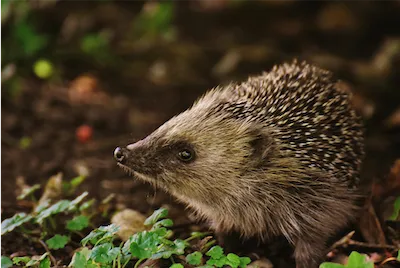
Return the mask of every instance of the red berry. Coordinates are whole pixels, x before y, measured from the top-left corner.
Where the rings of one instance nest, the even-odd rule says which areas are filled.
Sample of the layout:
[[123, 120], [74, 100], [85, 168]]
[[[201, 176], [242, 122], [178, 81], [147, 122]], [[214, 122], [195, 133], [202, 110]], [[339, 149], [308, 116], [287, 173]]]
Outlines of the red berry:
[[87, 125], [82, 125], [76, 129], [76, 136], [79, 142], [80, 141], [81, 143], [85, 143], [89, 141], [92, 137], [93, 131], [92, 127], [91, 127]]

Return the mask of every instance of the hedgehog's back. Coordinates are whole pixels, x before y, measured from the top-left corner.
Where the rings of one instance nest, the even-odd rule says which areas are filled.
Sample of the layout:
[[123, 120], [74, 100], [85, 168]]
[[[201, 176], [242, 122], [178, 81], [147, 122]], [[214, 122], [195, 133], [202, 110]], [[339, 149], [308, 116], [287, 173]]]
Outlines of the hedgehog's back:
[[282, 147], [283, 152], [290, 154], [299, 159], [303, 164], [313, 168], [321, 168], [332, 173], [336, 179], [343, 179], [352, 183], [357, 181], [363, 153], [363, 129], [361, 120], [351, 106], [349, 94], [337, 89], [337, 84], [330, 72], [305, 63], [299, 64], [295, 62], [291, 64], [285, 64], [273, 68], [271, 72], [255, 77], [251, 77], [247, 81], [235, 86], [233, 96], [229, 106], [225, 107], [235, 118], [257, 121], [271, 128]]

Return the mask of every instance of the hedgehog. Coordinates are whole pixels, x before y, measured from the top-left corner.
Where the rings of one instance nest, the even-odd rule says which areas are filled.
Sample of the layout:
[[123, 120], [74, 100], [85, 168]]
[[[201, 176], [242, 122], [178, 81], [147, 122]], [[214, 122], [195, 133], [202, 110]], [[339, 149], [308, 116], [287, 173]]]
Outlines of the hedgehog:
[[316, 268], [326, 254], [328, 240], [352, 220], [358, 209], [356, 201], [359, 196], [359, 173], [364, 153], [362, 120], [351, 106], [351, 94], [339, 89], [338, 82], [331, 72], [304, 62], [295, 62], [284, 63], [259, 76], [249, 77], [247, 81], [213, 88], [196, 101], [192, 107], [169, 120], [144, 139], [123, 147], [117, 147], [113, 153], [118, 165], [138, 179], [163, 189], [191, 208], [198, 217], [207, 221], [212, 229], [219, 233], [239, 232], [243, 238], [256, 237], [263, 241], [283, 235], [292, 246], [297, 268]]

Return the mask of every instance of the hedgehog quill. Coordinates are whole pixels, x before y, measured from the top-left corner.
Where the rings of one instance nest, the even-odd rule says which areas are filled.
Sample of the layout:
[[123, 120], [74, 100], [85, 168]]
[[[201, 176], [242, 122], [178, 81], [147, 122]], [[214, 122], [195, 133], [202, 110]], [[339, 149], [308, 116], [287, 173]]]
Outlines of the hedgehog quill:
[[337, 82], [330, 72], [306, 63], [295, 62], [274, 67], [270, 72], [250, 78], [246, 81], [212, 89], [198, 100], [191, 108], [172, 118], [147, 137], [123, 148], [116, 148], [114, 155], [119, 165], [137, 178], [161, 187], [192, 208], [198, 216], [207, 220], [212, 228], [219, 232], [237, 231], [245, 237], [258, 237], [264, 241], [275, 236], [284, 235], [294, 248], [294, 256], [297, 268], [314, 268], [322, 261], [327, 249], [326, 241], [352, 219], [356, 211], [357, 188], [360, 167], [364, 153], [363, 130], [362, 122], [350, 105], [350, 96], [337, 88]]

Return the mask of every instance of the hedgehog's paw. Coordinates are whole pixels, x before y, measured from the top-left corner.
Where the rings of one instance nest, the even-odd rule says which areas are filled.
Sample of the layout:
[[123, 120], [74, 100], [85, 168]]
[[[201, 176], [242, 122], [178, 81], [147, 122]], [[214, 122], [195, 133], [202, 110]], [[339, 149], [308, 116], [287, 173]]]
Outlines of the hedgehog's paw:
[[299, 239], [295, 244], [294, 257], [296, 261], [296, 268], [317, 268], [323, 259], [324, 253], [326, 249], [325, 240], [318, 238], [313, 237], [313, 239]]

